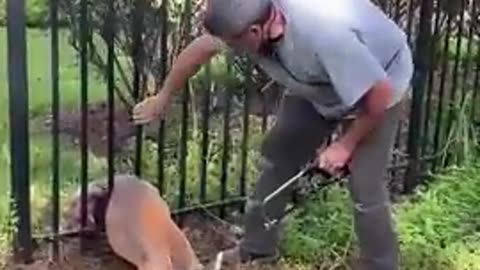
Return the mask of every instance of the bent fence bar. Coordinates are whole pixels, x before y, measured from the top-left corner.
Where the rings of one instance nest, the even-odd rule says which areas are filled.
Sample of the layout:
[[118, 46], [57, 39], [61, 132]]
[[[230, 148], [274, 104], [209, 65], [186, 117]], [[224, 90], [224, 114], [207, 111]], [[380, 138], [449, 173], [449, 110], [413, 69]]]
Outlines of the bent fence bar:
[[[148, 136], [148, 127], [136, 127], [133, 133], [134, 146], [131, 170], [136, 174], [155, 179], [155, 184], [179, 214], [207, 208], [219, 210], [217, 214], [223, 217], [230, 206], [242, 206], [250, 181], [255, 181], [250, 166], [256, 162], [254, 145], [267, 125], [269, 91], [255, 91], [266, 88], [258, 79], [256, 69], [252, 66], [227, 57], [225, 74], [229, 79], [214, 77], [219, 65], [212, 62], [204, 67], [201, 79], [189, 82], [179, 97], [178, 112], [158, 121], [153, 136]], [[400, 126], [389, 176], [399, 192], [410, 192], [421, 183], [422, 175], [429, 171], [436, 171], [454, 162], [462, 162], [466, 158], [456, 151], [479, 133], [469, 134], [470, 130], [477, 130], [479, 117], [475, 105], [478, 98], [480, 50], [476, 1], [460, 0], [444, 6], [443, 1], [427, 0], [423, 1], [391, 0], [378, 3], [389, 16], [405, 29], [414, 52], [415, 74], [412, 83], [412, 94], [408, 101], [410, 107]], [[108, 0], [106, 6], [106, 23], [101, 31], [106, 59], [103, 63], [107, 109], [106, 126], [107, 164], [105, 174], [111, 189], [114, 175], [122, 170], [117, 149], [119, 128], [116, 110], [126, 104], [117, 101], [129, 99], [119, 93], [119, 77], [132, 82], [133, 101], [137, 102], [144, 98], [151, 70], [159, 70], [156, 87], [164, 80], [175, 53], [194, 37], [198, 27], [189, 17], [198, 13], [192, 1], [185, 0], [180, 13], [180, 23], [170, 23], [168, 19], [177, 3], [164, 0], [155, 12], [159, 17], [150, 17], [149, 8], [145, 1], [135, 1], [131, 24], [126, 31], [131, 37], [126, 47], [131, 48], [133, 70], [131, 79], [119, 66], [117, 39], [121, 25], [125, 20], [119, 12], [120, 1]], [[8, 72], [12, 209], [16, 215], [14, 246], [19, 260], [32, 261], [33, 239], [30, 203], [30, 182], [35, 180], [30, 178], [28, 92], [25, 10], [25, 0], [7, 0]], [[82, 229], [86, 224], [88, 183], [91, 179], [89, 161], [91, 140], [88, 131], [97, 126], [90, 122], [89, 73], [93, 72], [90, 64], [96, 51], [92, 35], [91, 9], [99, 8], [85, 0], [81, 0], [77, 16], [73, 16], [79, 39], [79, 93], [81, 119], [79, 177], [82, 207]], [[52, 151], [51, 168], [51, 236], [53, 257], [58, 260], [59, 236], [78, 233], [65, 233], [60, 230], [61, 201], [60, 196], [62, 178], [59, 172], [62, 159], [60, 137], [60, 100], [61, 96], [59, 66], [59, 8], [61, 0], [50, 0], [50, 21], [51, 113], [52, 117], [51, 134]], [[151, 47], [148, 39], [151, 35], [148, 19], [162, 25]], [[156, 166], [151, 174], [148, 162], [153, 158]], [[178, 41], [178, 47], [171, 48], [172, 39]], [[243, 73], [234, 68], [239, 62], [243, 69]], [[192, 169], [194, 176], [191, 184], [189, 173]], [[465, 128], [459, 125], [466, 122], [469, 126]]]

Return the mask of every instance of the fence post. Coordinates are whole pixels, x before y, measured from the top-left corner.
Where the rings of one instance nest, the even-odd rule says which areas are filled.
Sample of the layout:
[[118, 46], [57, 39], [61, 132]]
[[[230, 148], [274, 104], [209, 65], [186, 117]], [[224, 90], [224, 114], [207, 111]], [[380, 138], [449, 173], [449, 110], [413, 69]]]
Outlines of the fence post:
[[420, 144], [420, 134], [423, 111], [422, 108], [424, 96], [424, 91], [429, 71], [428, 62], [430, 39], [432, 38], [431, 27], [431, 23], [433, 15], [433, 0], [423, 0], [421, 5], [419, 27], [419, 33], [416, 40], [414, 54], [414, 58], [415, 72], [412, 80], [413, 96], [410, 113], [408, 143], [407, 149], [409, 157], [409, 162], [405, 176], [404, 189], [404, 193], [409, 193], [415, 188], [418, 183], [420, 154], [419, 148]]
[[30, 218], [29, 170], [29, 147], [28, 106], [28, 95], [26, 51], [26, 29], [25, 6], [24, 0], [7, 0], [7, 7], [8, 71], [9, 105], [10, 136], [11, 166], [11, 183], [12, 209], [18, 219], [16, 223], [16, 232], [14, 236], [14, 247], [15, 259], [27, 263], [32, 261], [32, 242]]

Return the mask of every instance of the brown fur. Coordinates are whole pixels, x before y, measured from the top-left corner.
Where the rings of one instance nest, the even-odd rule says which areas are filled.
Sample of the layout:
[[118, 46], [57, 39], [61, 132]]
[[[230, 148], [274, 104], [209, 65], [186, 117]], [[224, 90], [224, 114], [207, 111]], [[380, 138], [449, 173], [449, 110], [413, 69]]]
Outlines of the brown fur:
[[[106, 182], [102, 181], [95, 181], [90, 183], [89, 184], [87, 190], [87, 217], [86, 230], [93, 231], [98, 231], [104, 229], [104, 216], [106, 211], [106, 207], [108, 203], [108, 187]], [[64, 214], [64, 219], [66, 222], [65, 229], [70, 230], [81, 230], [81, 191], [79, 188], [69, 201], [69, 207]]]
[[105, 223], [108, 240], [112, 248], [116, 253], [136, 266], [141, 270], [198, 270], [203, 269], [188, 240], [171, 218], [171, 214], [168, 206], [158, 193], [157, 189], [147, 182], [130, 175], [120, 175], [115, 178], [115, 183], [106, 212]]

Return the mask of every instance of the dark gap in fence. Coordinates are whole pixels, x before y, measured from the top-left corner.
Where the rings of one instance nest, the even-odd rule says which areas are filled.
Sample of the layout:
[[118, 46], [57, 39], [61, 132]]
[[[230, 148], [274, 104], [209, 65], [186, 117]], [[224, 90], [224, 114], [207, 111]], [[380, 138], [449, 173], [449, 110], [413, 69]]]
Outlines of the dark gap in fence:
[[[145, 84], [141, 82], [144, 81], [143, 70], [144, 57], [142, 33], [144, 32], [144, 25], [143, 16], [144, 12], [143, 5], [144, 5], [143, 1], [135, 1], [134, 8], [134, 12], [132, 25], [133, 41], [133, 56], [134, 60], [133, 83], [133, 93], [134, 99], [136, 103], [140, 102], [142, 95], [142, 90], [144, 85]], [[141, 177], [141, 160], [143, 144], [143, 140], [142, 136], [143, 132], [143, 127], [140, 125], [136, 127], [135, 139], [136, 143], [135, 151], [134, 164], [134, 174]]]
[[[408, 12], [407, 14], [403, 14], [402, 11], [402, 6], [403, 8], [402, 1], [400, 0], [396, 0], [395, 7], [395, 15], [394, 20], [398, 25], [403, 16], [406, 15], [408, 16]], [[393, 149], [399, 149], [401, 146], [401, 141], [402, 125], [402, 121], [400, 120], [397, 125], [396, 128], [397, 128], [394, 143]], [[397, 172], [393, 171], [391, 175], [392, 179], [397, 179]], [[392, 159], [394, 163], [396, 163], [398, 159], [398, 155], [393, 155]]]
[[[478, 98], [478, 94], [479, 90], [478, 89], [480, 86], [480, 45], [477, 40], [476, 46], [477, 44], [477, 48], [475, 58], [475, 71], [473, 87], [473, 93], [472, 102], [471, 119], [474, 119], [474, 121], [478, 121], [476, 118], [476, 114], [477, 110], [475, 105], [479, 103], [476, 103], [476, 102]], [[478, 23], [478, 20], [476, 20], [476, 23]], [[477, 124], [479, 123], [474, 123]]]
[[[230, 139], [230, 117], [231, 109], [232, 89], [233, 83], [226, 83], [225, 86], [226, 96], [225, 94], [226, 100], [223, 118], [223, 140], [222, 151], [223, 149], [222, 158], [221, 170], [220, 189], [220, 200], [224, 201], [227, 197], [227, 188], [228, 172], [228, 168], [230, 157], [230, 146], [231, 148]], [[227, 72], [229, 78], [232, 74], [233, 59], [229, 57], [227, 60]], [[221, 206], [220, 211], [220, 217], [223, 218], [225, 217], [225, 208]]]
[[158, 146], [157, 151], [157, 185], [160, 195], [164, 196], [165, 192], [165, 139], [166, 129], [165, 120], [163, 117], [160, 121], [159, 130], [158, 128], [157, 142]]
[[114, 114], [115, 108], [114, 96], [115, 80], [114, 76], [115, 72], [114, 67], [115, 53], [114, 49], [115, 29], [116, 22], [115, 7], [115, 0], [109, 0], [108, 12], [107, 37], [107, 69], [107, 102], [108, 110], [107, 143], [108, 177], [108, 184], [109, 192], [113, 190], [115, 169], [114, 158], [115, 132], [115, 125], [114, 127], [115, 118]]
[[202, 117], [202, 140], [200, 154], [201, 161], [200, 168], [200, 182], [199, 180], [200, 188], [199, 186], [200, 194], [200, 203], [205, 203], [207, 199], [207, 167], [209, 148], [209, 132], [210, 108], [211, 76], [211, 62], [208, 62], [205, 66], [205, 78], [203, 86], [204, 88], [203, 104]]
[[393, 20], [398, 24], [400, 20], [402, 17], [402, 0], [396, 0], [395, 3], [395, 10]]
[[377, 1], [379, 2], [379, 7], [387, 13], [388, 1], [389, 0], [381, 0]]
[[[434, 153], [438, 153], [443, 150], [439, 149], [440, 145], [441, 135], [441, 131], [442, 125], [441, 125], [443, 114], [443, 109], [445, 92], [446, 76], [448, 72], [448, 65], [449, 67], [448, 58], [448, 54], [450, 46], [450, 37], [452, 29], [453, 16], [448, 15], [447, 20], [446, 31], [444, 41], [444, 49], [442, 55], [442, 62], [440, 79], [439, 94], [439, 98], [438, 102], [437, 107], [434, 137]], [[438, 164], [438, 159], [432, 163], [432, 170], [436, 171]]]
[[[427, 152], [431, 152], [431, 148], [430, 134], [430, 130], [428, 127], [428, 123], [430, 122], [432, 107], [432, 99], [434, 92], [436, 69], [438, 58], [437, 60], [436, 54], [438, 46], [441, 12], [441, 6], [437, 3], [435, 11], [435, 19], [433, 31], [433, 35], [430, 41], [429, 56], [430, 63], [429, 74], [427, 84], [427, 96], [425, 108], [426, 109], [425, 114], [423, 126], [424, 142], [423, 140], [421, 154], [426, 156]], [[427, 151], [428, 148], [430, 151]]]
[[19, 220], [13, 225], [17, 231], [14, 237], [14, 256], [17, 261], [32, 262], [32, 249], [30, 205], [30, 165], [28, 111], [28, 86], [27, 63], [26, 32], [25, 0], [7, 0], [7, 38], [8, 70], [9, 108], [10, 135], [11, 181], [11, 191], [12, 203], [10, 204], [11, 210]]
[[468, 81], [470, 73], [471, 64], [471, 60], [475, 30], [477, 18], [477, 14], [475, 1], [473, 1], [470, 5], [470, 11], [472, 15], [472, 20], [469, 25], [468, 35], [467, 42], [467, 49], [465, 57], [463, 60], [464, 61], [463, 72], [463, 76], [461, 82], [463, 83], [462, 86], [462, 97], [466, 98], [465, 97], [467, 93], [469, 87]]
[[[162, 26], [161, 41], [161, 69], [160, 73], [162, 84], [163, 84], [167, 75], [168, 65], [168, 36], [169, 30], [168, 23], [168, 19], [169, 11], [168, 13], [169, 0], [163, 0], [162, 3], [160, 13]], [[166, 130], [165, 119], [162, 114], [158, 131], [157, 142], [158, 146], [157, 155], [158, 158], [157, 163], [157, 176], [158, 188], [161, 195], [164, 195], [165, 191], [164, 189], [165, 175], [165, 138]], [[162, 89], [156, 89], [160, 91]]]
[[[471, 93], [475, 89], [471, 89], [471, 85], [469, 79], [470, 79], [471, 61], [473, 46], [475, 35], [475, 30], [477, 22], [477, 18], [478, 14], [477, 13], [475, 1], [470, 2], [470, 11], [472, 18], [469, 24], [469, 29], [468, 33], [466, 54], [463, 60], [464, 62], [462, 83], [463, 81], [461, 92], [462, 92], [461, 97], [461, 105], [468, 101], [467, 99]], [[475, 118], [469, 118], [469, 121], [473, 122]], [[473, 110], [473, 106], [469, 107], [470, 110]], [[457, 165], [461, 165], [458, 162], [460, 162], [458, 159]], [[471, 115], [466, 115], [467, 118]], [[470, 131], [470, 126], [468, 128]], [[469, 97], [472, 98], [472, 96]]]
[[[449, 102], [447, 123], [445, 137], [447, 145], [453, 125], [455, 121], [455, 113], [457, 106], [461, 106], [461, 104], [457, 103], [458, 99], [457, 91], [459, 82], [458, 81], [460, 63], [461, 47], [462, 47], [463, 33], [464, 12], [465, 0], [459, 0], [462, 2], [460, 4], [462, 12], [460, 12], [460, 17], [457, 23], [457, 27], [456, 44], [455, 51], [454, 64], [451, 76], [452, 76], [452, 84], [450, 90]], [[449, 164], [452, 157], [452, 153], [447, 151], [445, 161], [443, 166], [447, 166]], [[450, 58], [448, 53], [445, 57]]]
[[59, 230], [60, 204], [59, 195], [60, 191], [59, 178], [59, 154], [60, 156], [59, 147], [59, 93], [59, 55], [58, 22], [58, 0], [50, 0], [49, 3], [50, 10], [51, 36], [51, 80], [52, 102], [51, 106], [52, 120], [51, 134], [52, 138], [52, 161], [51, 166], [52, 180], [52, 214], [51, 218], [52, 232], [54, 236], [51, 248], [52, 250], [52, 256], [54, 261], [58, 261], [59, 257], [59, 245], [58, 238]]
[[[81, 116], [81, 132], [80, 136], [81, 166], [80, 170], [81, 192], [81, 225], [82, 229], [86, 228], [88, 211], [87, 206], [88, 180], [88, 57], [87, 59], [89, 34], [88, 19], [88, 0], [80, 0], [80, 70], [81, 84], [80, 88]], [[82, 253], [86, 247], [83, 237], [80, 239]]]
[[421, 133], [419, 127], [421, 123], [422, 107], [424, 97], [425, 81], [428, 71], [428, 45], [431, 38], [431, 19], [433, 15], [433, 1], [423, 1], [421, 5], [419, 29], [419, 34], [416, 41], [414, 62], [416, 71], [412, 80], [413, 96], [409, 121], [410, 127], [415, 127], [409, 129], [407, 151], [410, 159], [406, 174], [404, 189], [405, 192], [411, 192], [418, 185], [419, 163], [419, 146]]

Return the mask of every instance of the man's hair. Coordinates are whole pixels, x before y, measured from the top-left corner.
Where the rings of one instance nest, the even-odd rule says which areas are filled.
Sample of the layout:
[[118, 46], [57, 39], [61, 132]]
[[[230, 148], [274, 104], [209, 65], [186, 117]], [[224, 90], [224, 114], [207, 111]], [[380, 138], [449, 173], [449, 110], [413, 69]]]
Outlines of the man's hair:
[[268, 20], [272, 6], [271, 0], [208, 0], [204, 20], [203, 19], [204, 26], [209, 33], [215, 36], [223, 37], [236, 35], [247, 29], [250, 25], [257, 24], [263, 24]]

